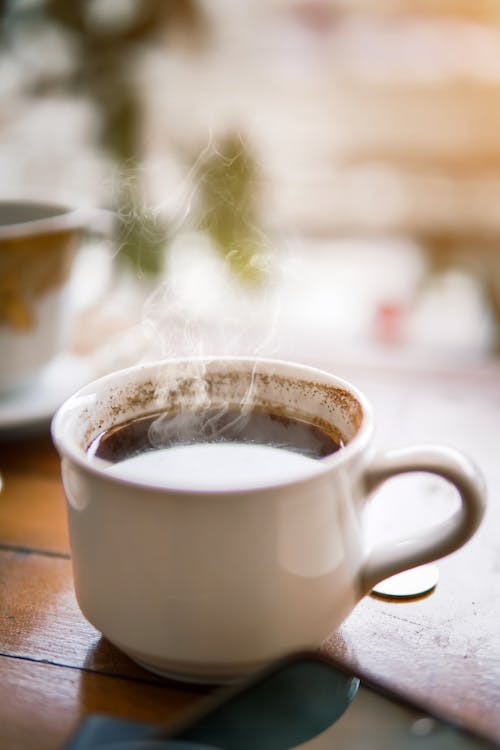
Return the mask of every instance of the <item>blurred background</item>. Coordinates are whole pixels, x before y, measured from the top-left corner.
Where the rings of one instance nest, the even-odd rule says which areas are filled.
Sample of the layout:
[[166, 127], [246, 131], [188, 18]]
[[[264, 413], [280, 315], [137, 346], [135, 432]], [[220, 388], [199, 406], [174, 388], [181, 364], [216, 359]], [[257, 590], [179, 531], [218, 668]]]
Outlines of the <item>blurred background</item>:
[[115, 0], [2, 0], [0, 50], [0, 198], [41, 197], [109, 210], [114, 217], [112, 233], [106, 240], [89, 235], [76, 263], [72, 283], [77, 320], [71, 345], [80, 353], [93, 353], [102, 370], [161, 355], [211, 353], [287, 355], [303, 360], [312, 352], [327, 352], [331, 361], [402, 363], [414, 366], [466, 366], [494, 358], [500, 348], [500, 3], [492, 0]]

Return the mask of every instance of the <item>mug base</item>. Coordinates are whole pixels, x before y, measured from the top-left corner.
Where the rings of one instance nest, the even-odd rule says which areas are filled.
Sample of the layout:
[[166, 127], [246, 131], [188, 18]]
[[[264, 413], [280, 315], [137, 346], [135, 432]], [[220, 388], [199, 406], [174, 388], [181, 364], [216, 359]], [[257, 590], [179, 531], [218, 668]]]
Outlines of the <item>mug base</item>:
[[179, 672], [168, 669], [162, 669], [137, 659], [132, 659], [136, 664], [146, 670], [169, 680], [191, 684], [195, 684], [211, 686], [230, 684], [237, 681], [243, 675], [225, 675], [215, 676], [211, 674], [207, 674], [195, 672], [191, 673], [185, 672]]
[[127, 656], [139, 666], [148, 671], [167, 679], [178, 682], [210, 686], [222, 685], [234, 683], [260, 669], [269, 662], [264, 661], [248, 664], [230, 664], [224, 665], [187, 663], [181, 662], [165, 661], [160, 663], [156, 661], [152, 663], [142, 657], [125, 649], [121, 649]]

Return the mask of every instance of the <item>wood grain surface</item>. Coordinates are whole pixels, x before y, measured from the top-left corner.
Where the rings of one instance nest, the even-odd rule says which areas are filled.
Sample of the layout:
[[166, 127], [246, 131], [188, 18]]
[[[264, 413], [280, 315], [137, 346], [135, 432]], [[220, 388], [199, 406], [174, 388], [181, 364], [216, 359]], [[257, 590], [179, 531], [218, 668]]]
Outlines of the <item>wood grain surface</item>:
[[16, 658], [2, 657], [1, 671], [2, 679], [0, 709], [0, 747], [4, 750], [51, 750], [62, 747], [76, 727], [81, 718], [91, 713], [106, 713], [114, 716], [158, 723], [165, 722], [201, 698], [200, 694], [194, 694], [178, 689], [173, 689], [161, 684], [152, 684], [131, 679], [118, 678], [83, 669], [60, 668], [51, 664]]
[[[488, 497], [487, 512], [479, 530], [466, 546], [438, 562], [440, 577], [437, 587], [429, 596], [413, 601], [386, 601], [370, 597], [364, 599], [324, 646], [355, 669], [358, 665], [376, 679], [415, 699], [500, 740], [500, 463], [498, 459], [500, 440], [500, 370], [458, 368], [453, 372], [361, 371], [346, 369], [342, 374], [362, 388], [374, 407], [376, 426], [376, 444], [379, 449], [414, 444], [431, 443], [448, 445], [464, 452], [474, 461], [485, 477]], [[389, 482], [372, 502], [372, 528], [388, 538], [408, 530], [416, 520], [424, 524], [446, 517], [455, 507], [456, 493], [442, 480], [425, 475], [412, 475]]]
[[[489, 490], [488, 514], [476, 536], [465, 547], [439, 563], [440, 580], [434, 593], [419, 600], [396, 602], [367, 597], [322, 647], [350, 667], [359, 667], [374, 678], [493, 737], [500, 740], [500, 464], [498, 453], [500, 430], [500, 378], [497, 370], [444, 373], [374, 371], [309, 360], [349, 378], [363, 389], [373, 403], [377, 424], [376, 444], [380, 448], [424, 442], [445, 443], [467, 452], [484, 472]], [[59, 461], [48, 437], [0, 444], [0, 469], [5, 483], [0, 499], [0, 748], [4, 750], [59, 749], [84, 715], [98, 711], [140, 720], [165, 722], [202, 699], [204, 693], [161, 679], [139, 668], [104, 639], [82, 616], [74, 598], [63, 495], [59, 477]], [[427, 477], [409, 477], [391, 482], [373, 502], [367, 516], [368, 532], [392, 537], [415, 523], [428, 523], [447, 514], [456, 501], [453, 492], [443, 482]]]

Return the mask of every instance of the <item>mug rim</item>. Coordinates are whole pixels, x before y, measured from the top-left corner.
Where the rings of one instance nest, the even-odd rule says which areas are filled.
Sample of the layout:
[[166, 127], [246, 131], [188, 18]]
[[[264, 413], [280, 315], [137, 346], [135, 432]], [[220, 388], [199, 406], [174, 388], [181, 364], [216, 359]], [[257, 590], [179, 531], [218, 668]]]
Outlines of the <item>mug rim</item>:
[[82, 229], [86, 225], [88, 218], [88, 214], [85, 210], [63, 202], [56, 201], [31, 199], [0, 199], [0, 207], [16, 207], [45, 209], [51, 211], [50, 215], [41, 217], [2, 224], [0, 222], [0, 241], [33, 236], [41, 234], [52, 234], [68, 230]]
[[[263, 357], [213, 355], [160, 359], [138, 364], [108, 373], [82, 387], [60, 405], [51, 421], [51, 436], [61, 459], [69, 459], [81, 469], [103, 480], [128, 487], [162, 493], [168, 493], [180, 495], [215, 496], [241, 495], [265, 491], [272, 489], [299, 485], [322, 477], [346, 463], [359, 454], [369, 445], [373, 432], [373, 414], [371, 405], [363, 393], [348, 381], [323, 369], [293, 361]], [[152, 370], [166, 364], [179, 365], [192, 362], [235, 362], [262, 363], [266, 365], [291, 368], [305, 375], [312, 374], [321, 375], [329, 380], [331, 385], [338, 386], [348, 391], [358, 402], [362, 411], [362, 419], [359, 429], [350, 441], [339, 450], [316, 461], [322, 468], [313, 473], [304, 471], [304, 475], [245, 487], [225, 487], [218, 489], [189, 488], [170, 486], [166, 483], [150, 482], [109, 473], [109, 462], [90, 454], [75, 442], [68, 441], [63, 424], [67, 413], [75, 409], [75, 417], [81, 412], [74, 405], [81, 399], [81, 409], [85, 408], [86, 404], [85, 398], [107, 384], [124, 380], [128, 375], [142, 371], [145, 376]]]

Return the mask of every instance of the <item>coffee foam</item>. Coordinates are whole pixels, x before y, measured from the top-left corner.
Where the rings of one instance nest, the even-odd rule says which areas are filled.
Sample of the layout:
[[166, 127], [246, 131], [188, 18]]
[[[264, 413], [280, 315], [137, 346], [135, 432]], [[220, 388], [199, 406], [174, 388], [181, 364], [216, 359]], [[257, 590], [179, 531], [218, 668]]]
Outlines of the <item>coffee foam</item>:
[[111, 465], [106, 472], [122, 478], [171, 489], [198, 491], [242, 490], [281, 483], [312, 475], [321, 471], [321, 465], [317, 460], [276, 446], [233, 442], [223, 443], [180, 445], [139, 455]]

